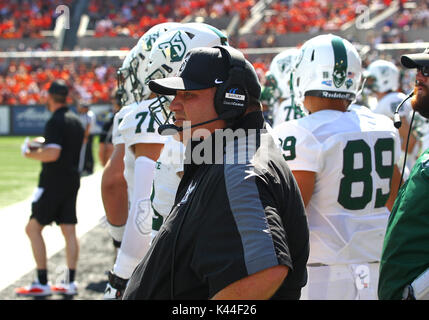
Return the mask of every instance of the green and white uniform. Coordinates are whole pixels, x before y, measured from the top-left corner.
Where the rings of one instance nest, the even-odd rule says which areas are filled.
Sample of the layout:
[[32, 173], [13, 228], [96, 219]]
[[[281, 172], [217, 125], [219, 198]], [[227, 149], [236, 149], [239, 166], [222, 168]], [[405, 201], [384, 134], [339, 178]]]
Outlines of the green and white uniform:
[[131, 154], [131, 162], [124, 161], [125, 168], [124, 172], [124, 176], [127, 182], [128, 188], [130, 204], [129, 212], [120, 249], [117, 256], [113, 269], [113, 273], [123, 279], [129, 279], [134, 269], [138, 263], [146, 253], [149, 248], [151, 235], [152, 219], [153, 214], [150, 204], [150, 198], [151, 190], [155, 168], [155, 161], [144, 156], [135, 157], [134, 153], [131, 151], [131, 147], [137, 144], [164, 144], [166, 138], [160, 135], [157, 131], [158, 126], [149, 110], [149, 106], [153, 103], [157, 103], [157, 99], [151, 100], [144, 100], [134, 107], [125, 116], [120, 124], [118, 129], [125, 143], [125, 152]]
[[153, 184], [152, 202], [152, 206], [154, 213], [152, 224], [152, 240], [159, 230], [164, 220], [170, 212], [173, 206], [177, 189], [181, 179], [178, 174], [184, 170], [184, 151], [185, 147], [182, 142], [176, 140], [171, 136], [169, 136], [158, 160], [156, 166]]
[[400, 189], [396, 199], [389, 219], [384, 242], [380, 265], [380, 274], [378, 292], [379, 299], [401, 299], [404, 288], [414, 280], [429, 267], [429, 199], [428, 195], [429, 185], [429, 149], [427, 149], [418, 159], [410, 174], [409, 178]]
[[284, 100], [274, 109], [273, 114], [273, 124], [272, 126], [273, 128], [282, 123], [288, 121], [301, 118], [307, 115], [307, 114], [303, 109], [302, 107], [292, 102], [292, 99], [288, 98], [289, 99]]
[[[113, 123], [112, 136], [112, 141], [113, 145], [125, 144], [123, 136], [119, 129], [119, 126], [127, 113], [131, 112], [132, 109], [137, 106], [136, 102], [132, 103], [132, 104], [124, 106], [115, 114]], [[130, 169], [133, 170], [134, 162], [134, 156], [130, 150], [126, 148], [124, 154], [124, 177], [127, 182], [127, 191], [128, 199], [131, 199], [132, 191], [132, 182], [129, 177], [130, 177]], [[128, 208], [130, 205], [128, 202]]]
[[[309, 265], [332, 266], [343, 265], [342, 270], [330, 269], [314, 275], [309, 271], [308, 287], [315, 283], [318, 295], [312, 296], [303, 291], [303, 298], [336, 299], [355, 298], [353, 272], [356, 272], [354, 267], [349, 269], [350, 264], [363, 264], [380, 260], [383, 239], [389, 213], [385, 205], [390, 193], [390, 183], [394, 165], [398, 162], [400, 155], [400, 142], [398, 133], [390, 119], [372, 112], [366, 107], [354, 105], [348, 112], [330, 110], [318, 111], [300, 119], [286, 122], [274, 129], [284, 151], [284, 156], [292, 171], [310, 171], [316, 173], [314, 189], [310, 202], [306, 208], [310, 230], [310, 248]], [[344, 282], [351, 285], [351, 290], [338, 279], [332, 278], [342, 273], [348, 279]], [[336, 289], [336, 280], [342, 283]], [[329, 285], [333, 292], [328, 292]], [[348, 298], [345, 294], [352, 294]], [[372, 267], [371, 272], [377, 269]]]
[[128, 186], [130, 199], [133, 193], [134, 181], [134, 169], [135, 157], [130, 148], [132, 146], [139, 143], [165, 143], [166, 138], [159, 135], [157, 131], [158, 126], [153, 117], [152, 117], [148, 108], [156, 99], [144, 100], [131, 108], [124, 116], [118, 128], [119, 133], [125, 144], [124, 171], [124, 176]]

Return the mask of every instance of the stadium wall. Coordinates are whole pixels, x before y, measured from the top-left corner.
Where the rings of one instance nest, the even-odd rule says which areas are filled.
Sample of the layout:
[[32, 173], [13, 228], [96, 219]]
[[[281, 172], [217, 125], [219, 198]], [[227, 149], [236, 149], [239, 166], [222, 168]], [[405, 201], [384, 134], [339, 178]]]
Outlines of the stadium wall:
[[[44, 105], [13, 105], [15, 106], [0, 105], [0, 136], [17, 136], [42, 135], [46, 121], [50, 118], [51, 114]], [[96, 115], [96, 127], [93, 134], [100, 134], [103, 123], [106, 121], [111, 109], [111, 105], [107, 104], [100, 104], [98, 105], [91, 105], [90, 108]], [[76, 106], [71, 106], [71, 109], [77, 114]]]

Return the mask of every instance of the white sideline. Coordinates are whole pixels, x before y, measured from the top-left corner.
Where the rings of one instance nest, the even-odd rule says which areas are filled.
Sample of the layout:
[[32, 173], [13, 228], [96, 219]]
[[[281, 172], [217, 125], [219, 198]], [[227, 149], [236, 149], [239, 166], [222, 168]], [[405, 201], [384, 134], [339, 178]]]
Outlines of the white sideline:
[[[4, 208], [0, 210], [0, 255], [1, 259], [0, 268], [0, 291], [7, 287], [35, 268], [35, 264], [30, 243], [24, 229], [31, 213], [31, 198]], [[101, 182], [102, 170], [98, 170], [93, 174], [89, 176], [81, 178], [81, 184], [78, 195], [77, 204], [77, 213], [78, 223], [76, 229], [79, 238], [99, 224], [104, 215], [104, 210], [101, 198]], [[65, 244], [60, 228], [55, 223], [50, 226], [44, 227], [43, 234], [45, 241], [48, 259], [64, 248]], [[55, 283], [54, 276], [59, 270], [49, 270], [49, 281]], [[65, 268], [66, 262], [64, 261], [58, 268]], [[78, 265], [85, 262], [79, 260]]]

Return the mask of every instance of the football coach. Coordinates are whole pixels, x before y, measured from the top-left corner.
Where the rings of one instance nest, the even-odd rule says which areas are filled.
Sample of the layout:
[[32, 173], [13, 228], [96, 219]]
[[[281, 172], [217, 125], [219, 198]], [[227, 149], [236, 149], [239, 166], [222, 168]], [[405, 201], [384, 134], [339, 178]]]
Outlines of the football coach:
[[[186, 130], [191, 130], [191, 139], [182, 142], [186, 144], [184, 175], [178, 188], [173, 208], [153, 242], [149, 251], [134, 271], [124, 294], [124, 299], [285, 299], [299, 299], [301, 290], [307, 279], [306, 266], [309, 250], [309, 234], [303, 203], [298, 187], [264, 120], [260, 100], [261, 85], [253, 67], [238, 50], [225, 46], [210, 48], [195, 48], [188, 53], [176, 77], [154, 80], [149, 83], [150, 90], [158, 94], [175, 96], [169, 107], [174, 116], [174, 124], [166, 124], [158, 130], [175, 128], [184, 140]], [[244, 132], [244, 139], [236, 139], [238, 131]], [[254, 148], [248, 145], [249, 141], [256, 141]]]

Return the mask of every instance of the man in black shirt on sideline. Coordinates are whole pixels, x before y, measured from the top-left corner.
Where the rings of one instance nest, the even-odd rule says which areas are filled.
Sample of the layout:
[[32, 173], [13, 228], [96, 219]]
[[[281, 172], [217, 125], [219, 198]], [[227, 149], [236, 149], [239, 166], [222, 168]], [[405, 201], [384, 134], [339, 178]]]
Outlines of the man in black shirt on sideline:
[[[222, 47], [191, 49], [179, 71], [178, 76], [151, 81], [148, 85], [152, 91], [164, 95], [176, 95], [169, 107], [174, 116], [174, 122], [160, 126], [159, 133], [164, 134], [178, 132], [186, 146], [184, 173], [176, 195], [175, 204], [146, 255], [134, 271], [124, 294], [125, 299], [299, 299], [302, 287], [307, 283], [306, 267], [309, 251], [309, 234], [303, 203], [298, 186], [264, 120], [259, 99], [261, 88], [253, 66], [235, 48]], [[190, 133], [191, 139], [185, 138]]]
[[[77, 293], [77, 288], [74, 280], [79, 248], [75, 227], [77, 222], [76, 213], [76, 201], [78, 190], [80, 186], [80, 178], [78, 170], [79, 157], [84, 135], [84, 129], [79, 119], [66, 105], [68, 89], [64, 81], [58, 80], [52, 83], [48, 91], [47, 104], [48, 110], [53, 113], [45, 126], [44, 143], [37, 148], [27, 148], [23, 154], [26, 158], [42, 161], [42, 170], [40, 174], [38, 187], [34, 194], [32, 205], [32, 213], [25, 230], [30, 240], [37, 269], [37, 279], [29, 286], [15, 289], [17, 294], [23, 296], [46, 296], [55, 293], [67, 295], [73, 295]], [[65, 240], [68, 276], [62, 283], [51, 287], [48, 283], [47, 276], [47, 261], [45, 244], [42, 234], [43, 228], [55, 221], [60, 227]]]

